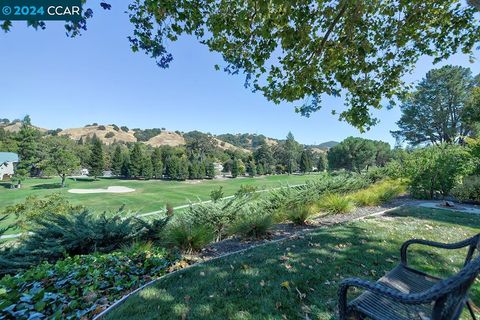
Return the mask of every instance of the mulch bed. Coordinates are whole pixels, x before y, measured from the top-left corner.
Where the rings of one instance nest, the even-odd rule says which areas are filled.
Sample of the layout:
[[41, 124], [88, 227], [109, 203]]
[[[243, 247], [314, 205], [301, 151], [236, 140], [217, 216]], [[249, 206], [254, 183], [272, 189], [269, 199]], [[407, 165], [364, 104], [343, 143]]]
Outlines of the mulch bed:
[[307, 225], [298, 225], [291, 223], [284, 223], [275, 225], [271, 230], [269, 235], [264, 238], [260, 239], [244, 240], [238, 237], [233, 237], [210, 245], [204, 248], [198, 255], [191, 258], [202, 260], [207, 260], [227, 254], [246, 249], [270, 242], [290, 237], [298, 233], [353, 220], [400, 206], [416, 202], [407, 196], [397, 198], [391, 202], [378, 206], [356, 208], [353, 212], [346, 214], [338, 214], [325, 216], [321, 216], [311, 220]]

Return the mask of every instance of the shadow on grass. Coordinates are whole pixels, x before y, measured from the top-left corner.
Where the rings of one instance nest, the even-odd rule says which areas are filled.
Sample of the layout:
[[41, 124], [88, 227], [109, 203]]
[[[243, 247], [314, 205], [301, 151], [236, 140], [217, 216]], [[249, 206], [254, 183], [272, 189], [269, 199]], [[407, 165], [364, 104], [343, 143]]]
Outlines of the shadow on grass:
[[[421, 227], [422, 221], [417, 221], [415, 226], [418, 230], [406, 230], [392, 233], [387, 222], [378, 227], [374, 223], [366, 221], [320, 229], [293, 239], [260, 247], [213, 261], [180, 272], [162, 280], [134, 295], [108, 315], [106, 319], [156, 319], [160, 315], [166, 319], [326, 319], [335, 319], [337, 304], [337, 292], [340, 281], [345, 278], [353, 276], [375, 281], [395, 266], [399, 261], [399, 251], [402, 243], [415, 235]], [[448, 257], [436, 251], [426, 253], [414, 250], [412, 260], [413, 265], [421, 265], [425, 271], [435, 270], [440, 275], [452, 273], [452, 258], [460, 266], [465, 256], [463, 253], [453, 257]], [[480, 293], [477, 287], [472, 294], [478, 303]], [[414, 221], [408, 217], [401, 221]], [[427, 232], [426, 237], [434, 235]]]
[[60, 183], [51, 183], [47, 184], [43, 184], [33, 185], [31, 188], [31, 189], [36, 190], [40, 190], [57, 189], [61, 190], [64, 188], [62, 188]]
[[387, 216], [396, 217], [411, 217], [416, 219], [429, 220], [441, 223], [447, 223], [474, 228], [480, 228], [480, 216], [472, 213], [457, 211], [442, 209], [436, 209], [413, 206], [409, 207], [404, 207], [388, 212]]
[[3, 187], [7, 189], [11, 189], [12, 183], [13, 182], [0, 182], [0, 187]]

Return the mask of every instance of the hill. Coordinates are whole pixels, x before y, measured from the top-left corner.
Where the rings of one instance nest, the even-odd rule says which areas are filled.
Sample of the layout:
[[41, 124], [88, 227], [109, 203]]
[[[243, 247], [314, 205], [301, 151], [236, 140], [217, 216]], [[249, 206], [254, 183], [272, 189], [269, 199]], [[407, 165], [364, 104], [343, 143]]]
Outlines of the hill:
[[329, 141], [316, 145], [311, 145], [308, 147], [322, 149], [324, 150], [327, 150], [339, 144], [339, 142], [335, 141]]

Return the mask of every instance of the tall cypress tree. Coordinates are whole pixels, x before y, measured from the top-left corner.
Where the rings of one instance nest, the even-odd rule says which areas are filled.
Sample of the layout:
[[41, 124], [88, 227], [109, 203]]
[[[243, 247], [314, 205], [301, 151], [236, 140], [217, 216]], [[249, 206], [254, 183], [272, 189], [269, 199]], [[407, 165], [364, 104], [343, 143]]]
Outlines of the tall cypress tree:
[[307, 150], [303, 150], [301, 154], [300, 163], [300, 171], [303, 173], [311, 172], [312, 168], [312, 162], [310, 152]]
[[141, 176], [143, 176], [147, 180], [152, 178], [153, 174], [153, 168], [152, 161], [150, 156], [145, 155], [143, 159], [142, 165]]
[[135, 143], [133, 148], [130, 154], [130, 175], [134, 177], [138, 177], [142, 175], [143, 159], [143, 154], [140, 143]]
[[15, 177], [18, 181], [19, 186], [22, 180], [30, 176], [34, 175], [36, 170], [36, 166], [39, 161], [39, 150], [37, 141], [38, 141], [40, 135], [38, 131], [31, 126], [31, 121], [28, 115], [23, 119], [21, 128], [18, 135], [18, 153], [20, 160], [16, 168]]
[[215, 178], [215, 167], [213, 162], [209, 160], [208, 160], [205, 167], [206, 167], [206, 175], [207, 177], [212, 179]]
[[155, 148], [152, 154], [151, 159], [153, 172], [153, 176], [157, 179], [162, 177], [163, 173], [163, 165], [162, 156], [160, 148]]
[[236, 178], [239, 174], [239, 164], [237, 159], [235, 158], [233, 158], [231, 169], [231, 174], [233, 178]]
[[103, 152], [103, 148], [101, 140], [95, 135], [94, 135], [92, 139], [91, 149], [91, 153], [89, 161], [89, 165], [90, 175], [94, 177], [95, 181], [97, 177], [103, 175], [103, 172], [105, 164], [104, 156]]
[[112, 163], [111, 168], [113, 175], [118, 176], [120, 176], [123, 163], [123, 159], [122, 150], [120, 146], [121, 145], [117, 145], [114, 151], [114, 153], [112, 159]]

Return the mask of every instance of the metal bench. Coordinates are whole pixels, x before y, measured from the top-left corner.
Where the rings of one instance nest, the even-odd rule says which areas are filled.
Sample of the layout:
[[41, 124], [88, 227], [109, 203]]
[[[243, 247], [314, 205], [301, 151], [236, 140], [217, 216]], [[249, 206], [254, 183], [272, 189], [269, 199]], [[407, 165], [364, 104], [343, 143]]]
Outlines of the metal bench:
[[[468, 291], [480, 271], [480, 257], [472, 259], [476, 250], [480, 249], [480, 233], [473, 237], [457, 243], [447, 244], [423, 240], [413, 239], [405, 242], [401, 248], [401, 263], [375, 283], [357, 278], [349, 278], [342, 281], [339, 290], [339, 315], [341, 320], [352, 319], [399, 320], [454, 320], [459, 318], [466, 304], [471, 316], [475, 320], [476, 307], [468, 298]], [[469, 247], [463, 268], [457, 274], [445, 279], [435, 277], [409, 267], [407, 260], [407, 253], [408, 247], [413, 244], [417, 244], [446, 249], [457, 249]], [[364, 291], [357, 297], [348, 303], [347, 298], [348, 288], [356, 287]]]

